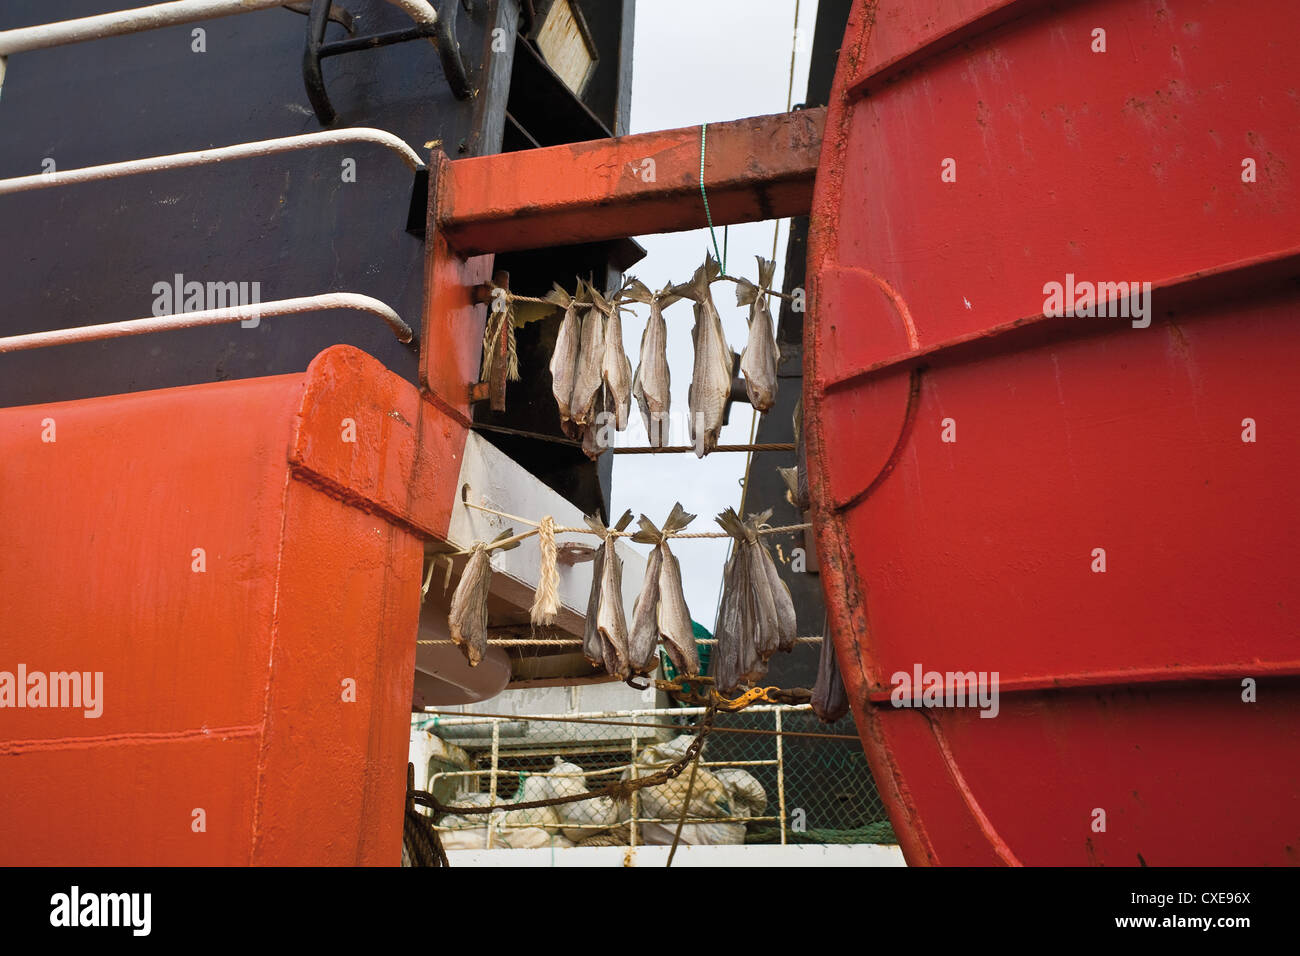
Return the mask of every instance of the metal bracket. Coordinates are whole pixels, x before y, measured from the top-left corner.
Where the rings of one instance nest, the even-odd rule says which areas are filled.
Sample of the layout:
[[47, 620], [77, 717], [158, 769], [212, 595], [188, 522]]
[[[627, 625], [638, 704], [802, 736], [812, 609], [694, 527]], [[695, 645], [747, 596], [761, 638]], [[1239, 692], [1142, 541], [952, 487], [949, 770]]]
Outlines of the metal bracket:
[[311, 0], [303, 62], [303, 76], [307, 94], [321, 126], [331, 126], [338, 117], [330, 101], [324, 80], [321, 60], [327, 57], [422, 39], [430, 40], [437, 49], [444, 73], [453, 95], [460, 100], [472, 99], [473, 92], [455, 35], [456, 2], [443, 3], [443, 9], [432, 23], [420, 23], [407, 29], [326, 42], [325, 35], [331, 16], [331, 0]]

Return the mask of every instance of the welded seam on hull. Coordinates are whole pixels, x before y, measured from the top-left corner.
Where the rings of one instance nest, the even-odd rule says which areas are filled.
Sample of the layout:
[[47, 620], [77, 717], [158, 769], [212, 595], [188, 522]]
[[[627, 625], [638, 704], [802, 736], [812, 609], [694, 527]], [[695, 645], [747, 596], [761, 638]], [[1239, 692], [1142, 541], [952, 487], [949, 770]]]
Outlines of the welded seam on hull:
[[191, 729], [182, 731], [128, 732], [81, 737], [71, 737], [19, 740], [0, 742], [0, 756], [20, 755], [26, 753], [89, 749], [112, 746], [134, 746], [210, 740], [214, 742], [256, 736], [261, 730], [261, 725], [237, 725], [226, 727]]
[[[984, 345], [1003, 353], [1026, 348], [1023, 337], [1039, 334], [1059, 335], [1072, 340], [1111, 334], [1105, 326], [1081, 322], [1070, 316], [1048, 315], [1041, 311], [993, 326], [967, 332], [921, 347], [914, 344], [911, 351], [895, 354], [848, 372], [824, 385], [824, 393], [840, 391], [901, 367], [929, 359], [931, 364], [983, 360], [984, 354], [969, 353], [963, 358], [955, 358], [949, 353]], [[1264, 288], [1286, 290], [1293, 271], [1300, 268], [1300, 247], [1292, 246], [1151, 282], [1151, 296], [1162, 295], [1160, 314], [1167, 317], [1173, 309], [1194, 307], [1209, 298], [1206, 284], [1230, 283], [1229, 288], [1249, 289], [1251, 295], [1259, 295]], [[1106, 298], [1099, 305], [1118, 303], [1119, 299]]]
[[1000, 860], [1008, 865], [1015, 866], [1024, 866], [1007, 844], [999, 835], [974, 795], [959, 767], [937, 718], [924, 711], [920, 711], [928, 722], [937, 744], [947, 770], [968, 809], [984, 837]]
[[915, 70], [928, 62], [966, 44], [971, 44], [985, 35], [1008, 24], [1031, 17], [1052, 4], [1050, 0], [1008, 0], [992, 9], [987, 8], [965, 21], [954, 24], [942, 33], [890, 61], [884, 62], [871, 73], [855, 80], [849, 88], [847, 95], [850, 100], [857, 100], [869, 95], [881, 86], [908, 71]]
[[[396, 537], [399, 532], [390, 525], [386, 537], [386, 559], [384, 563], [381, 596], [377, 623], [377, 638], [370, 685], [376, 692], [370, 694], [369, 709], [366, 771], [372, 770], [371, 761], [383, 755], [383, 695], [380, 691], [388, 640], [387, 623], [394, 564], [396, 557]], [[361, 781], [361, 803], [356, 825], [357, 838], [354, 861], [357, 866], [364, 865], [367, 851], [366, 838], [369, 832], [365, 821], [373, 819], [391, 819], [395, 825], [400, 816], [400, 808], [376, 806], [376, 790], [380, 783], [372, 772], [364, 772]], [[381, 778], [389, 769], [381, 766], [377, 770]], [[412, 693], [414, 685], [414, 676], [412, 672]]]
[[[256, 861], [261, 841], [261, 823], [264, 795], [264, 787], [269, 751], [268, 730], [271, 719], [272, 689], [274, 674], [275, 654], [279, 638], [280, 621], [279, 615], [290, 492], [294, 478], [291, 468], [286, 468], [281, 504], [281, 522], [276, 560], [275, 583], [272, 610], [270, 647], [268, 652], [267, 675], [263, 707], [263, 718], [256, 773], [251, 839], [249, 845], [249, 865]], [[290, 450], [297, 429], [290, 432]]]
[[431, 529], [422, 527], [384, 505], [369, 498], [345, 485], [314, 470], [303, 463], [290, 461], [290, 471], [293, 478], [350, 507], [385, 520], [388, 524], [400, 527], [423, 539], [444, 540]]

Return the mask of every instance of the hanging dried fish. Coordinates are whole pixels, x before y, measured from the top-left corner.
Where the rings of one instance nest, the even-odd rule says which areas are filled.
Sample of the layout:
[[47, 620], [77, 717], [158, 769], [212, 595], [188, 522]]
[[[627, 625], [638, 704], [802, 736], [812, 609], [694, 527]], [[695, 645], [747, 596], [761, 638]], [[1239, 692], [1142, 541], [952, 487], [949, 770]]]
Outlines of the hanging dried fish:
[[615, 293], [607, 298], [592, 288], [592, 296], [597, 308], [606, 318], [604, 334], [604, 349], [601, 368], [603, 379], [608, 390], [610, 410], [614, 415], [617, 429], [621, 431], [627, 427], [631, 406], [632, 366], [626, 355], [623, 343], [619, 294]]
[[[659, 640], [658, 614], [660, 597], [660, 572], [662, 564], [662, 553], [657, 545], [650, 551], [642, 587], [634, 604], [632, 623], [628, 641], [629, 666], [632, 676], [646, 676], [654, 670], [657, 662], [657, 648]], [[643, 515], [639, 520], [641, 530], [632, 540], [642, 541], [644, 536], [658, 540], [661, 534]]]
[[602, 643], [598, 628], [598, 616], [604, 563], [608, 542], [602, 538], [602, 543], [597, 547], [593, 561], [592, 582], [586, 613], [583, 640], [583, 655], [593, 667], [604, 667], [604, 656]]
[[[480, 663], [487, 650], [488, 601], [491, 581], [490, 553], [495, 544], [513, 536], [513, 529], [506, 529], [491, 544], [477, 543], [469, 550], [469, 557], [452, 598], [448, 620], [451, 640], [463, 651], [471, 667]], [[508, 550], [519, 544], [515, 542], [503, 548]]]
[[487, 603], [490, 587], [491, 566], [489, 553], [481, 542], [474, 545], [452, 599], [449, 617], [449, 627], [451, 640], [461, 648], [471, 666], [476, 666], [486, 653], [487, 641]]
[[591, 409], [591, 423], [577, 427], [583, 452], [594, 462], [613, 444], [613, 430], [610, 426], [610, 416], [607, 414], [610, 402], [608, 389], [602, 384], [597, 392], [595, 401]]
[[[796, 638], [796, 616], [789, 590], [780, 577], [770, 553], [761, 538], [760, 529], [772, 515], [770, 510], [743, 520], [730, 507], [717, 516], [717, 523], [736, 540], [724, 575], [724, 595], [718, 637], [720, 690], [731, 690], [741, 681], [754, 681], [766, 671], [766, 661], [778, 650], [793, 650]], [[722, 684], [724, 673], [727, 683]]]
[[712, 298], [710, 284], [719, 276], [719, 266], [709, 255], [690, 282], [673, 288], [673, 293], [694, 300], [695, 323], [692, 332], [694, 351], [694, 364], [692, 380], [688, 395], [690, 414], [690, 432], [697, 456], [701, 458], [716, 447], [723, 422], [732, 381], [732, 357], [726, 342], [720, 317]]
[[571, 419], [578, 425], [587, 425], [593, 421], [594, 409], [599, 393], [604, 386], [602, 367], [605, 349], [604, 316], [593, 300], [599, 293], [579, 280], [579, 297], [583, 297], [583, 289], [587, 291], [592, 301], [587, 306], [581, 321], [579, 348], [575, 370], [573, 390], [569, 404]]
[[672, 662], [679, 672], [689, 675], [698, 674], [699, 666], [691, 619], [685, 603], [679, 562], [669, 549], [667, 536], [685, 529], [696, 516], [686, 513], [678, 502], [672, 510], [661, 531], [643, 515], [639, 519], [639, 531], [632, 537], [635, 542], [655, 545], [647, 562], [646, 576], [634, 609], [632, 633], [629, 639], [629, 654], [634, 674], [647, 675], [654, 669], [656, 659], [655, 650], [661, 637]]
[[593, 665], [603, 667], [609, 675], [624, 679], [628, 676], [628, 635], [621, 587], [622, 563], [614, 545], [616, 539], [609, 533], [623, 531], [632, 520], [632, 513], [629, 509], [612, 528], [606, 528], [594, 514], [585, 517], [588, 526], [603, 537], [603, 542], [597, 553], [598, 568], [593, 571], [593, 589], [588, 605], [588, 615], [584, 637], [584, 654]]
[[777, 649], [786, 652], [793, 651], [797, 637], [797, 617], [788, 585], [782, 580], [770, 552], [760, 540], [756, 541], [754, 549], [761, 557], [761, 563], [765, 569], [774, 602], [777, 620]]
[[716, 688], [720, 693], [731, 694], [743, 683], [753, 683], [766, 672], [766, 665], [757, 652], [754, 629], [754, 614], [750, 580], [750, 562], [745, 560], [738, 542], [724, 570], [723, 581], [723, 594], [718, 621], [714, 674]]
[[658, 622], [665, 649], [678, 673], [693, 676], [699, 674], [699, 662], [691, 616], [686, 606], [679, 562], [670, 549], [667, 535], [681, 531], [691, 523], [696, 516], [685, 512], [678, 502], [664, 523], [664, 535], [657, 548], [663, 558], [659, 574], [659, 607]]
[[747, 343], [741, 359], [740, 368], [745, 377], [747, 394], [753, 407], [760, 412], [768, 411], [774, 403], [777, 389], [777, 366], [779, 351], [775, 341], [773, 320], [768, 307], [768, 296], [774, 276], [775, 262], [758, 257], [759, 281], [757, 286], [743, 279], [738, 282], [736, 292], [737, 305], [749, 305], [749, 331]]
[[667, 445], [669, 436], [667, 425], [670, 406], [670, 371], [667, 360], [667, 332], [662, 310], [680, 299], [669, 286], [654, 294], [639, 280], [630, 279], [624, 293], [626, 297], [650, 305], [649, 315], [641, 341], [638, 365], [633, 382], [632, 393], [638, 404], [645, 424], [650, 447], [662, 447]]
[[[564, 309], [549, 367], [553, 379], [552, 391], [557, 403], [562, 425], [568, 424], [572, 419], [570, 401], [573, 393], [580, 342], [580, 327], [579, 314], [585, 306], [581, 299], [570, 295], [557, 282], [545, 298]], [[581, 295], [582, 288], [580, 283], [578, 290]]]
[[812, 690], [810, 703], [812, 709], [823, 723], [831, 723], [841, 718], [848, 712], [849, 704], [846, 691], [838, 665], [835, 650], [828, 626], [825, 626], [816, 683]]

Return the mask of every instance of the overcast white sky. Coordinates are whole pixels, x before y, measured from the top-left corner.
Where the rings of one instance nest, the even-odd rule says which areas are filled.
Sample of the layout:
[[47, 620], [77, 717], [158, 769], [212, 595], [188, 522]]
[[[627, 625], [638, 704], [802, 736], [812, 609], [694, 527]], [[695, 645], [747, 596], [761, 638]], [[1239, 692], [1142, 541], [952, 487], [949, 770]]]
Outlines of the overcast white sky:
[[[637, 0], [630, 132], [674, 128], [785, 111], [796, 0]], [[698, 459], [693, 455], [616, 456], [614, 460], [612, 516], [628, 508], [660, 524], [676, 501], [698, 516], [690, 531], [719, 530], [712, 518], [726, 506], [738, 507], [746, 455], [727, 452]], [[686, 600], [694, 618], [712, 631], [727, 543], [724, 538], [680, 541], [673, 547], [682, 565]], [[638, 238], [649, 255], [631, 271], [652, 289], [688, 279], [712, 246], [707, 230]], [[666, 310], [674, 421], [685, 410], [692, 368], [692, 303], [683, 300]], [[755, 255], [771, 256], [773, 222], [730, 226], [727, 259], [728, 273], [756, 278]], [[718, 283], [713, 290], [731, 349], [742, 352], [747, 334], [746, 310], [736, 307], [732, 284]], [[794, 104], [803, 101], [817, 0], [802, 0], [799, 10], [800, 50], [795, 63]], [[737, 402], [720, 441], [743, 444], [749, 438], [752, 409]], [[635, 367], [647, 308], [639, 306], [624, 319], [624, 345]], [[640, 445], [648, 442], [638, 413], [619, 442]], [[778, 246], [777, 280], [783, 275], [787, 223], [783, 221]], [[687, 435], [674, 432], [673, 443], [687, 444]], [[721, 249], [724, 234], [719, 227], [716, 238]]]

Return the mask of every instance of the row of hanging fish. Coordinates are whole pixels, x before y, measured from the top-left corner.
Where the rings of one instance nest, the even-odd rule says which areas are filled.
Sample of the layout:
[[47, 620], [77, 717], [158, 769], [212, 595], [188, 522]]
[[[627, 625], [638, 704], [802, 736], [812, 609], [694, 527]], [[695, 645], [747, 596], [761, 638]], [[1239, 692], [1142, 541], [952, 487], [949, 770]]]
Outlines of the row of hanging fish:
[[626, 429], [631, 407], [632, 369], [623, 348], [620, 301], [617, 295], [608, 299], [592, 286], [580, 279], [574, 297], [557, 284], [545, 298], [564, 310], [550, 365], [553, 383], [552, 390], [560, 413], [562, 430], [571, 438], [580, 440], [585, 453], [595, 460], [604, 450], [600, 437], [603, 412], [611, 414], [618, 429]]
[[[688, 396], [690, 437], [700, 458], [717, 447], [732, 390], [733, 358], [710, 287], [721, 278], [718, 262], [709, 255], [690, 281], [654, 292], [632, 277], [620, 289], [606, 297], [580, 278], [573, 296], [557, 284], [545, 298], [564, 310], [550, 364], [554, 395], [565, 435], [580, 440], [584, 451], [594, 460], [606, 449], [600, 438], [600, 423], [611, 421], [620, 432], [628, 426], [633, 398], [639, 406], [652, 447], [667, 446], [671, 375], [667, 359], [667, 329], [662, 310], [682, 299], [692, 300], [695, 320], [692, 332], [694, 363]], [[755, 409], [765, 413], [775, 402], [779, 353], [768, 303], [775, 267], [773, 262], [758, 257], [759, 283], [737, 280], [737, 305], [749, 306], [748, 340], [739, 362], [749, 400]], [[649, 315], [641, 341], [635, 375], [623, 347], [621, 310], [627, 301], [649, 305]]]
[[[608, 528], [593, 514], [584, 520], [602, 540], [596, 550], [582, 646], [589, 663], [622, 680], [647, 677], [656, 670], [661, 643], [678, 674], [695, 677], [700, 670], [691, 616], [685, 602], [680, 564], [670, 548], [671, 536], [685, 529], [696, 518], [676, 503], [661, 529], [642, 514], [632, 541], [652, 546], [629, 628], [624, 608], [622, 585], [623, 563], [614, 544], [633, 520], [630, 509]], [[717, 516], [716, 521], [736, 541], [724, 571], [715, 660], [715, 685], [721, 694], [732, 694], [742, 685], [756, 683], [766, 672], [769, 659], [776, 651], [791, 651], [796, 644], [796, 618], [791, 594], [763, 540], [762, 529], [771, 515], [770, 510], [743, 519], [730, 507]], [[488, 645], [488, 603], [491, 587], [491, 550], [518, 546], [509, 528], [490, 543], [473, 544], [450, 606], [449, 633], [472, 667], [481, 663]], [[833, 721], [847, 712], [847, 700], [828, 634], [823, 643], [817, 682], [813, 692], [813, 708], [823, 720]], [[547, 543], [554, 554], [553, 532], [543, 534], [543, 579], [547, 574]], [[541, 619], [553, 620], [558, 595], [550, 594]]]
[[677, 503], [661, 529], [641, 515], [633, 541], [653, 545], [640, 592], [634, 604], [631, 629], [627, 626], [622, 593], [622, 562], [615, 548], [616, 535], [631, 523], [632, 514], [629, 510], [609, 529], [595, 516], [585, 518], [589, 526], [604, 539], [596, 551], [583, 645], [584, 655], [593, 666], [603, 668], [609, 675], [625, 680], [650, 675], [657, 667], [660, 642], [678, 671], [689, 676], [700, 672], [691, 617], [685, 603], [680, 564], [669, 548], [669, 535], [685, 528], [694, 518]]

